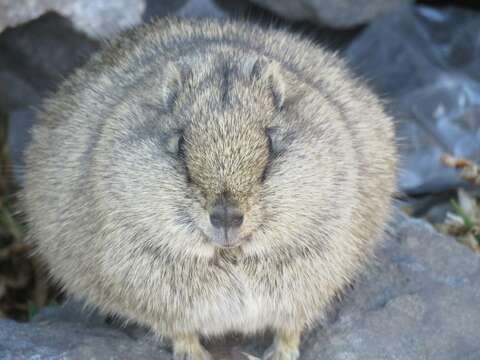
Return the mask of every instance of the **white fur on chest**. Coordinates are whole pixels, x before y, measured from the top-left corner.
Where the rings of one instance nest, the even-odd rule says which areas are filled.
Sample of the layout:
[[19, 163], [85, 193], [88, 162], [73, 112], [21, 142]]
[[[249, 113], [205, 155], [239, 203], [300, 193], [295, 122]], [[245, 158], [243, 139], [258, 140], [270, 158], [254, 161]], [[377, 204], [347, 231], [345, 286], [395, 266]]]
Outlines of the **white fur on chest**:
[[235, 281], [238, 291], [229, 293], [228, 296], [220, 296], [211, 303], [207, 304], [203, 304], [202, 331], [203, 335], [221, 335], [230, 332], [238, 332], [246, 334], [253, 334], [264, 329], [270, 325], [272, 317], [275, 311], [272, 301], [267, 297], [265, 293], [255, 289], [252, 279], [248, 278], [244, 272], [236, 270], [235, 275]]

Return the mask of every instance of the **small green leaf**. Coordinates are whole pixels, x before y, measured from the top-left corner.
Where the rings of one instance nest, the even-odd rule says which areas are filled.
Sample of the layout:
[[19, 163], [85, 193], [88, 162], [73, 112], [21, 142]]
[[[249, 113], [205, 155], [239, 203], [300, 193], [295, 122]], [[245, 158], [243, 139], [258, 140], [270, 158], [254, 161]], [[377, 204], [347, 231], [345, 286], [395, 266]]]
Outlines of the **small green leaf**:
[[451, 199], [450, 202], [455, 211], [463, 220], [464, 221], [465, 225], [468, 229], [469, 230], [473, 228], [474, 227], [474, 223], [473, 222], [469, 217], [463, 210], [456, 200], [455, 199]]

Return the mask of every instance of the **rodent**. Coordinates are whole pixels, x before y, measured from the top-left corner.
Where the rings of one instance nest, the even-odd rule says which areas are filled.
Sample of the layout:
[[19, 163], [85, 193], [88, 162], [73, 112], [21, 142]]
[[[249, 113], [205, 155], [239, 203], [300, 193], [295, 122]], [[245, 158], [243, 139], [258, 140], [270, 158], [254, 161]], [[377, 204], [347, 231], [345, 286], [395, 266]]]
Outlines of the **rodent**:
[[45, 102], [26, 154], [26, 173], [22, 202], [29, 226], [29, 238], [55, 278], [70, 295], [84, 299], [106, 313], [120, 315], [152, 329], [158, 336], [172, 339], [175, 359], [203, 360], [212, 358], [198, 339], [238, 332], [249, 335], [269, 329], [276, 333], [274, 342], [263, 359], [298, 359], [301, 333], [323, 317], [329, 305], [364, 269], [371, 260], [391, 210], [395, 184], [396, 150], [393, 123], [378, 97], [348, 69], [343, 60], [298, 34], [235, 20], [194, 20], [164, 18], [130, 31], [111, 41], [63, 83], [57, 92]]

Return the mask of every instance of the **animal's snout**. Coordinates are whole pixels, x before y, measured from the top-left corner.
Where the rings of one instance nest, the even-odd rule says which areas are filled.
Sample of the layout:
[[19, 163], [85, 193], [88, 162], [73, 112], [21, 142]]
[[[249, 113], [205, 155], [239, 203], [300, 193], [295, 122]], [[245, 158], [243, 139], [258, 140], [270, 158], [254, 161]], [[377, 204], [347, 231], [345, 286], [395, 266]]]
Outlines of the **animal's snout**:
[[214, 206], [210, 214], [210, 221], [212, 225], [216, 228], [237, 228], [241, 226], [243, 222], [244, 216], [242, 212], [238, 207], [229, 204], [222, 202]]

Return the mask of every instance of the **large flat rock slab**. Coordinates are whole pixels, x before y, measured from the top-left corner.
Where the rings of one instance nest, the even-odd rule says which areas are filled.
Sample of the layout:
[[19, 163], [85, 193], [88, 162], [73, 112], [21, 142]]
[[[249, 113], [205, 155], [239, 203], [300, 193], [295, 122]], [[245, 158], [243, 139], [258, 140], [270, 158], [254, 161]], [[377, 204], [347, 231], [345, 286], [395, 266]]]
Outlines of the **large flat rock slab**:
[[100, 1], [82, 0], [0, 0], [0, 31], [7, 27], [12, 27], [34, 19], [48, 12], [56, 12], [72, 20], [75, 26], [90, 35], [96, 37], [112, 35], [140, 23], [146, 7], [145, 0], [104, 0]]
[[314, 332], [305, 342], [304, 359], [360, 360], [365, 359], [405, 360], [410, 359], [480, 359], [480, 343], [477, 335], [480, 318], [480, 257], [454, 240], [440, 235], [428, 224], [420, 220], [401, 218], [395, 226], [394, 234], [380, 251], [375, 269], [366, 276], [344, 300], [333, 323]]

